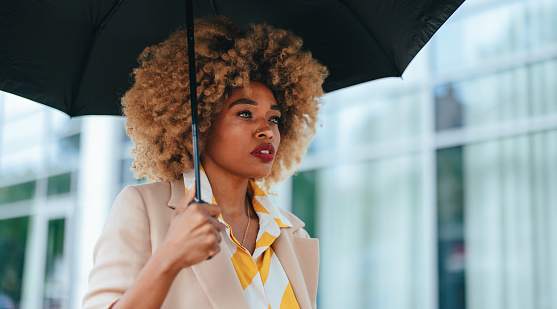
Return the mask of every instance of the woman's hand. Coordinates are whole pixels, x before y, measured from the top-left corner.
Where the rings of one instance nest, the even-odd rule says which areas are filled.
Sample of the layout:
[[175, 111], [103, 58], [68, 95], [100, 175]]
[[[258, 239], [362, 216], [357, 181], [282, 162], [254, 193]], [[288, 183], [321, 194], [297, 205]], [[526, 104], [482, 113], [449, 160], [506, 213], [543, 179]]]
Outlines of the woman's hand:
[[220, 244], [221, 239], [220, 232], [223, 228], [222, 224], [218, 220], [221, 209], [216, 205], [204, 203], [195, 203], [191, 204], [195, 197], [195, 185], [193, 185], [174, 212], [171, 221], [168, 231], [162, 244], [161, 248], [172, 263], [172, 268], [177, 270], [197, 264], [217, 254], [220, 250]]

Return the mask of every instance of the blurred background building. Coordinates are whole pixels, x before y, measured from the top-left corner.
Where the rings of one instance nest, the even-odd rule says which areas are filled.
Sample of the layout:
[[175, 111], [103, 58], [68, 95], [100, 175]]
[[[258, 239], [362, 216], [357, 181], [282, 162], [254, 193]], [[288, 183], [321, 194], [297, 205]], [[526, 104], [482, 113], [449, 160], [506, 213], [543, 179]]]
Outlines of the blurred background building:
[[[557, 118], [557, 0], [470, 0], [445, 24], [407, 69], [403, 79], [384, 79], [332, 93], [325, 96], [319, 131], [297, 175], [278, 186], [278, 205], [291, 210], [305, 221], [310, 234], [320, 239], [321, 258], [318, 303], [320, 308], [458, 309], [557, 309]], [[92, 250], [115, 196], [124, 186], [137, 183], [131, 171], [130, 143], [123, 130], [123, 118], [90, 116], [71, 119], [58, 111], [0, 92], [0, 308], [79, 308], [92, 262]]]

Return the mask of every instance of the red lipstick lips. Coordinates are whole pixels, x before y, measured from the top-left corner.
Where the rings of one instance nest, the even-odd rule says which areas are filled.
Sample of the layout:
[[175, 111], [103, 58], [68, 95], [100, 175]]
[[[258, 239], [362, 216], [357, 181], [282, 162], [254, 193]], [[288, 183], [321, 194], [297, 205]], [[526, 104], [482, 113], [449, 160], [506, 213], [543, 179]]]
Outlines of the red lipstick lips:
[[254, 149], [250, 154], [261, 160], [267, 162], [273, 161], [274, 159], [275, 149], [272, 143], [262, 143]]

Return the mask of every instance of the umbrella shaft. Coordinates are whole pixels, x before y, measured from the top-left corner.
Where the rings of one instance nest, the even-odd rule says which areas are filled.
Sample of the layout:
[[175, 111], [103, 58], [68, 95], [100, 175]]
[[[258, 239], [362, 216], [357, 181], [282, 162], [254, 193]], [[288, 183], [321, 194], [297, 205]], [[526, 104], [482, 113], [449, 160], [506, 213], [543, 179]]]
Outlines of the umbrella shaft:
[[188, 60], [190, 84], [190, 95], [191, 107], [192, 127], [193, 149], [193, 156], [195, 177], [196, 195], [194, 202], [203, 202], [201, 199], [200, 174], [199, 152], [198, 131], [197, 91], [195, 60], [194, 37], [193, 9], [191, 0], [185, 0], [186, 6], [186, 26], [188, 53]]

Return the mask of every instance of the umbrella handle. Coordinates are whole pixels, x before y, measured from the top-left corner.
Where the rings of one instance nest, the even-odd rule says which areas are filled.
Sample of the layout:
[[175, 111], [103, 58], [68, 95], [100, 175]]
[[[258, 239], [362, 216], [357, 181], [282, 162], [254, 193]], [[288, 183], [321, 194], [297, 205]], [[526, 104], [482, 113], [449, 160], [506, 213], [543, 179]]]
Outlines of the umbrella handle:
[[201, 198], [200, 174], [199, 151], [198, 124], [197, 97], [197, 88], [196, 75], [195, 60], [194, 37], [193, 9], [192, 4], [192, 0], [185, 0], [186, 10], [186, 31], [188, 50], [188, 60], [190, 84], [190, 96], [191, 106], [192, 128], [194, 169], [195, 174], [196, 196], [193, 203], [204, 203]]

